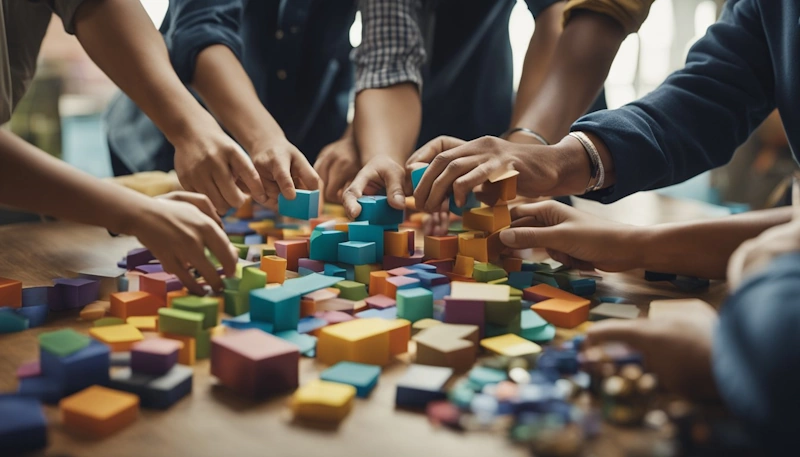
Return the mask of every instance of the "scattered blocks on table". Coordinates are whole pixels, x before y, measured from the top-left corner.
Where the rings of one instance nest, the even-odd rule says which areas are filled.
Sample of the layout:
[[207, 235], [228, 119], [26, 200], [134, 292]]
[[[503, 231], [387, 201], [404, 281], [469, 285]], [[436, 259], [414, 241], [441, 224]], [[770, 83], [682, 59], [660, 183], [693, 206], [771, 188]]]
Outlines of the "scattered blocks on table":
[[139, 406], [139, 398], [135, 395], [95, 385], [63, 399], [59, 404], [62, 416], [62, 421], [65, 427], [96, 437], [104, 437], [112, 434], [126, 427], [134, 422], [138, 416]]
[[554, 298], [533, 304], [530, 308], [550, 323], [558, 327], [569, 328], [574, 328], [588, 320], [589, 314], [590, 301], [585, 299], [579, 301], [557, 298]]
[[165, 301], [145, 291], [136, 291], [132, 292], [119, 292], [110, 295], [110, 307], [109, 314], [124, 320], [131, 316], [148, 316], [158, 314], [159, 309], [165, 306]]
[[281, 215], [298, 219], [307, 220], [318, 217], [319, 211], [319, 190], [310, 190], [296, 189], [296, 196], [294, 200], [288, 200], [281, 193], [279, 196], [278, 211]]
[[73, 309], [82, 307], [99, 299], [99, 281], [79, 278], [70, 279], [68, 278], [59, 278], [54, 280], [54, 284], [49, 302], [48, 303], [52, 310], [62, 310]]
[[113, 372], [108, 387], [133, 394], [139, 398], [141, 408], [162, 409], [167, 409], [192, 392], [193, 368], [182, 365], [175, 365], [166, 372], [159, 375], [153, 375], [137, 372], [130, 368], [122, 368]]
[[121, 325], [93, 327], [89, 330], [90, 335], [94, 338], [110, 347], [113, 352], [126, 352], [131, 350], [133, 344], [143, 339], [143, 335], [137, 328], [132, 325], [126, 324]]
[[458, 372], [466, 371], [475, 363], [480, 335], [479, 326], [469, 325], [439, 324], [428, 328], [419, 332], [413, 339], [417, 344], [416, 364], [448, 367]]
[[397, 210], [389, 206], [388, 200], [386, 196], [366, 196], [358, 199], [358, 202], [361, 206], [362, 210], [356, 220], [359, 221], [367, 221], [372, 225], [396, 225], [403, 222], [404, 214], [402, 210]]
[[338, 258], [340, 262], [352, 265], [361, 265], [373, 263], [377, 262], [376, 250], [376, 246], [374, 242], [349, 241], [338, 244]]
[[429, 402], [446, 399], [446, 395], [444, 391], [445, 386], [454, 373], [451, 368], [411, 364], [403, 377], [397, 382], [396, 397], [396, 405], [401, 407], [416, 408], [424, 408]]
[[54, 381], [62, 395], [68, 395], [94, 384], [104, 384], [108, 381], [109, 361], [109, 347], [71, 330], [62, 330], [55, 332], [50, 332], [40, 335], [40, 361], [41, 371], [43, 376]]
[[322, 380], [314, 380], [300, 387], [292, 396], [291, 407], [295, 417], [308, 420], [330, 422], [339, 422], [349, 414], [352, 408], [353, 399], [356, 394], [356, 388], [350, 385]]
[[153, 332], [158, 330], [158, 316], [132, 316], [127, 319], [125, 323], [131, 325], [141, 331], [149, 331]]
[[16, 280], [0, 277], [0, 307], [21, 308], [23, 299], [22, 294], [22, 282]]
[[517, 335], [513, 334], [507, 334], [483, 339], [480, 343], [482, 347], [496, 354], [509, 357], [520, 357], [537, 354], [541, 352], [540, 346]]
[[273, 283], [283, 284], [285, 280], [287, 265], [287, 260], [278, 256], [269, 255], [271, 256], [263, 256], [260, 261], [260, 269], [266, 273], [268, 282]]
[[497, 285], [455, 281], [451, 283], [451, 291], [450, 296], [454, 299], [492, 301], [508, 301], [510, 297], [510, 287], [506, 285]]
[[162, 306], [166, 306], [166, 301], [167, 293], [172, 291], [181, 290], [183, 286], [176, 276], [165, 272], [157, 272], [159, 273], [154, 273], [142, 275], [139, 279], [139, 290], [143, 292], [147, 292], [158, 298], [162, 302]]
[[511, 222], [510, 212], [506, 204], [491, 207], [475, 208], [464, 213], [463, 220], [463, 226], [468, 229], [492, 233], [496, 232], [503, 228], [510, 226]]
[[139, 342], [133, 345], [131, 351], [131, 358], [130, 365], [132, 370], [136, 372], [153, 375], [161, 375], [167, 373], [178, 361], [178, 355], [183, 346], [182, 342], [170, 339], [162, 338], [151, 338]]
[[[275, 255], [282, 258], [286, 259], [287, 262], [286, 269], [293, 271], [298, 271], [299, 265], [299, 259], [308, 258], [309, 256], [309, 241], [304, 239], [302, 240], [283, 240], [275, 241]], [[273, 281], [270, 277], [269, 282], [279, 282], [277, 281]]]
[[60, 357], [72, 354], [86, 347], [90, 344], [91, 339], [88, 337], [71, 329], [64, 329], [55, 331], [43, 333], [38, 336], [39, 345], [41, 349]]
[[396, 295], [397, 317], [405, 319], [413, 323], [419, 320], [433, 317], [433, 295], [431, 291], [420, 287], [397, 290]]
[[329, 230], [325, 231], [313, 231], [310, 238], [309, 259], [333, 263], [338, 262], [338, 243], [348, 242], [348, 233], [334, 230]]
[[424, 255], [426, 259], [450, 259], [455, 258], [458, 254], [458, 236], [425, 236], [424, 241]]
[[0, 395], [0, 447], [6, 455], [18, 455], [42, 449], [47, 446], [47, 424], [42, 409], [41, 403], [36, 399], [15, 395]]
[[323, 371], [320, 375], [320, 380], [327, 381], [353, 386], [356, 390], [356, 395], [361, 398], [365, 398], [369, 396], [371, 392], [377, 384], [381, 371], [381, 367], [376, 365], [371, 365], [353, 362], [342, 361], [331, 367]]
[[364, 284], [353, 281], [343, 280], [333, 286], [341, 291], [339, 297], [341, 298], [355, 301], [362, 300], [368, 297], [368, 293]]
[[219, 301], [213, 297], [203, 297], [191, 295], [174, 299], [172, 309], [194, 312], [203, 315], [202, 329], [206, 329], [218, 325], [218, 317]]
[[386, 278], [385, 283], [385, 288], [383, 292], [387, 297], [395, 299], [397, 298], [397, 292], [400, 290], [410, 289], [419, 287], [420, 283], [418, 279], [406, 276], [395, 276]]
[[182, 346], [178, 353], [178, 364], [191, 366], [195, 364], [197, 357], [197, 343], [195, 337], [186, 335], [173, 334], [161, 332], [159, 332], [159, 336], [165, 339], [174, 340], [181, 343]]
[[637, 306], [628, 304], [604, 303], [600, 303], [599, 305], [589, 310], [589, 319], [594, 321], [611, 318], [626, 319], [634, 319], [639, 317], [639, 310]]
[[295, 345], [259, 330], [253, 329], [214, 337], [212, 341], [211, 362], [211, 374], [217, 377], [222, 384], [243, 395], [254, 397], [260, 397], [295, 389], [298, 385], [299, 350]]

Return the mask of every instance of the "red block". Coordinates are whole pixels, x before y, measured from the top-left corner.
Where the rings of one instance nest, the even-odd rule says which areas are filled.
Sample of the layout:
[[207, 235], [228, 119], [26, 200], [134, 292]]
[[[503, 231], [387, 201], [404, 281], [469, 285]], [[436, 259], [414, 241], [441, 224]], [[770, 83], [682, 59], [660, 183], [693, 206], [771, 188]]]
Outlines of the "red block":
[[143, 292], [147, 292], [163, 301], [163, 306], [166, 306], [167, 293], [173, 291], [180, 290], [183, 286], [176, 276], [165, 272], [160, 272], [142, 275], [139, 279], [139, 290]]
[[309, 243], [307, 239], [301, 240], [283, 240], [275, 241], [274, 244], [277, 256], [281, 257], [287, 260], [287, 269], [293, 271], [298, 271], [298, 263], [300, 258], [309, 258]]
[[0, 307], [5, 306], [13, 308], [20, 308], [22, 304], [22, 282], [20, 281], [0, 277]]

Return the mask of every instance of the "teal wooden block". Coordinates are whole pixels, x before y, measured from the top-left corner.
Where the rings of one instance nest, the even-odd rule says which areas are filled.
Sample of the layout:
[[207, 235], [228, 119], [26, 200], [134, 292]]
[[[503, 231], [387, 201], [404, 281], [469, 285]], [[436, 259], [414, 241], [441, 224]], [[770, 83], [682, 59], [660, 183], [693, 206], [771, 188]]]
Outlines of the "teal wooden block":
[[517, 289], [522, 290], [526, 288], [531, 287], [533, 283], [534, 273], [533, 271], [517, 271], [515, 272], [510, 272], [508, 276], [508, 285]]
[[327, 381], [350, 385], [356, 388], [356, 393], [359, 398], [367, 398], [376, 385], [381, 373], [381, 367], [379, 366], [346, 361], [342, 361], [331, 367], [323, 371], [320, 375], [320, 379]]
[[507, 373], [502, 370], [481, 366], [476, 366], [469, 372], [468, 377], [470, 382], [481, 390], [487, 385], [500, 383], [501, 382], [507, 380]]
[[371, 224], [376, 225], [394, 225], [402, 223], [404, 218], [404, 212], [401, 210], [397, 210], [389, 206], [388, 200], [386, 196], [367, 196], [357, 199], [362, 208], [362, 210], [356, 220], [359, 221], [367, 221]]
[[488, 282], [504, 278], [508, 275], [501, 267], [488, 263], [476, 263], [473, 272], [473, 277], [476, 281], [483, 282]]
[[431, 291], [420, 287], [397, 290], [396, 297], [397, 317], [408, 320], [413, 323], [419, 320], [427, 318], [433, 318], [433, 295]]
[[411, 176], [412, 184], [414, 190], [416, 189], [424, 174], [424, 173], [428, 168], [427, 164], [426, 166], [416, 169], [411, 172]]
[[299, 296], [305, 295], [314, 291], [332, 286], [341, 281], [341, 278], [337, 277], [333, 277], [317, 273], [315, 273], [310, 275], [286, 280], [282, 288]]
[[467, 200], [464, 206], [460, 207], [456, 205], [455, 198], [451, 195], [449, 203], [449, 211], [462, 217], [464, 211], [467, 210], [480, 207], [480, 203], [474, 193], [470, 192], [467, 196]]
[[200, 313], [170, 308], [160, 308], [158, 312], [159, 320], [158, 319], [159, 331], [166, 333], [171, 333], [189, 336], [194, 336], [200, 333], [203, 329], [204, 316]]
[[324, 274], [327, 276], [334, 276], [339, 277], [345, 280], [347, 279], [346, 274], [346, 270], [343, 268], [333, 264], [326, 263], [324, 266]]
[[319, 190], [308, 190], [296, 189], [296, 196], [294, 200], [288, 200], [280, 193], [279, 200], [278, 210], [281, 215], [298, 219], [307, 220], [318, 217], [319, 201]]
[[204, 316], [203, 323], [203, 328], [207, 329], [218, 325], [219, 304], [217, 298], [193, 296], [188, 296], [175, 298], [172, 302], [172, 308], [187, 311], [200, 313]]
[[519, 335], [524, 338], [532, 341], [540, 335], [543, 328], [549, 324], [534, 311], [530, 309], [521, 311], [521, 330]]
[[338, 262], [338, 243], [348, 242], [348, 234], [337, 230], [328, 230], [324, 231], [313, 231], [310, 238], [310, 246], [309, 259], [333, 263]]
[[[298, 294], [295, 290], [283, 286], [269, 289], [258, 289], [250, 292], [250, 316], [253, 321], [262, 321], [271, 323], [275, 332], [279, 332], [289, 330], [296, 330], [299, 321], [300, 313], [300, 303], [302, 294]], [[307, 278], [314, 275], [310, 275], [303, 278]]]
[[529, 331], [525, 333], [524, 338], [529, 340], [538, 344], [542, 344], [547, 343], [554, 339], [556, 332], [556, 328], [550, 324], [545, 325], [547, 326], [542, 327], [537, 330], [533, 331]]
[[368, 297], [368, 294], [365, 285], [354, 281], [345, 280], [337, 283], [334, 287], [338, 288], [341, 292], [340, 293], [339, 298], [355, 301], [363, 300]]
[[0, 334], [20, 332], [29, 328], [29, 320], [25, 317], [19, 315], [10, 309], [0, 309]]
[[377, 261], [376, 250], [376, 246], [374, 242], [350, 241], [338, 244], [338, 257], [340, 262], [352, 265], [360, 265], [374, 263]]
[[382, 262], [384, 253], [384, 231], [383, 227], [375, 225], [370, 225], [366, 222], [355, 222], [350, 224], [349, 225], [349, 240], [352, 241], [371, 242], [375, 243], [376, 261], [378, 262]]
[[300, 353], [308, 357], [313, 357], [313, 354], [316, 348], [317, 338], [311, 335], [298, 333], [296, 330], [289, 330], [275, 333], [276, 336], [289, 342], [297, 346]]
[[571, 288], [573, 293], [580, 296], [584, 297], [593, 295], [596, 291], [596, 283], [595, 279], [589, 278], [582, 278], [578, 279], [574, 279], [570, 281]]

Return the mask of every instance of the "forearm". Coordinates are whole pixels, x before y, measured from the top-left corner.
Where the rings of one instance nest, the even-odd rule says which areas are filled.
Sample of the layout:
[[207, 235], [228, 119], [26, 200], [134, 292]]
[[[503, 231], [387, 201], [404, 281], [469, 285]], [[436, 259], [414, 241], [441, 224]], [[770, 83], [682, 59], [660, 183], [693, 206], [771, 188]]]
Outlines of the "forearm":
[[122, 0], [93, 0], [83, 4], [76, 14], [75, 21], [76, 35], [90, 57], [153, 121], [160, 130], [172, 141], [176, 137], [214, 121], [183, 85], [173, 70], [164, 41], [139, 3]]
[[418, 138], [421, 122], [421, 102], [417, 86], [412, 83], [404, 83], [380, 89], [367, 89], [358, 93], [355, 102], [355, 114], [353, 122], [354, 133], [362, 164], [377, 156], [387, 156], [402, 166], [413, 151]]
[[198, 54], [192, 86], [201, 97], [210, 110], [241, 145], [249, 152], [278, 139], [285, 139], [285, 135], [280, 126], [262, 104], [249, 77], [235, 55], [226, 45], [214, 45], [206, 48]]
[[556, 141], [568, 133], [571, 124], [586, 112], [602, 87], [614, 58], [625, 36], [625, 32], [617, 22], [604, 15], [586, 11], [575, 12], [561, 34], [543, 81], [537, 84], [537, 73], [528, 70], [541, 64], [539, 55], [528, 52], [512, 121], [512, 127], [528, 127], [551, 141]]
[[115, 233], [129, 233], [131, 214], [141, 214], [147, 206], [148, 198], [124, 187], [100, 181], [50, 156], [7, 131], [0, 130], [0, 202], [22, 209], [76, 222], [104, 227]]
[[725, 279], [728, 261], [732, 253], [745, 241], [757, 236], [767, 229], [791, 221], [793, 208], [787, 207], [746, 213], [738, 215], [698, 222], [663, 224], [640, 229], [640, 249], [643, 254], [643, 268], [653, 271], [666, 272], [712, 279]]

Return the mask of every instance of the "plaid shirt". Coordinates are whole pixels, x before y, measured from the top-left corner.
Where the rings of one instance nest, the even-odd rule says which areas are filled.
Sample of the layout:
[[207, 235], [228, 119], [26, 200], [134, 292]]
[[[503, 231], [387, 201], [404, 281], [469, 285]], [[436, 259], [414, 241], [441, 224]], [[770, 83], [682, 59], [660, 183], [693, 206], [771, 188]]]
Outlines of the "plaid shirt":
[[355, 86], [356, 92], [373, 88], [382, 88], [401, 83], [410, 82], [416, 84], [421, 92], [422, 84], [422, 69], [426, 56], [420, 22], [420, 15], [422, 8], [422, 0], [360, 0], [359, 4], [362, 20], [362, 44], [353, 51], [352, 58], [356, 66], [356, 77]]

